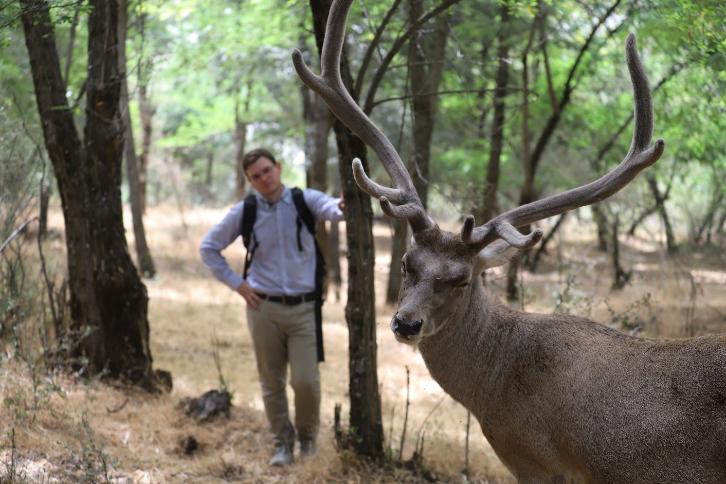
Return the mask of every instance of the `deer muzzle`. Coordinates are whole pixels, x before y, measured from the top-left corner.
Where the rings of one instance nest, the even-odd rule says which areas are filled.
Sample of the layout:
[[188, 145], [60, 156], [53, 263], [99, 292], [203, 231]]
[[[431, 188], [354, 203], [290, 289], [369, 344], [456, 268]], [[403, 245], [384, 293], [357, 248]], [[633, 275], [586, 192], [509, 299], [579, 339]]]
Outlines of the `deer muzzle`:
[[392, 319], [391, 324], [391, 328], [395, 335], [406, 339], [409, 338], [414, 337], [420, 334], [423, 324], [423, 320], [418, 320], [412, 321], [400, 319], [397, 314]]

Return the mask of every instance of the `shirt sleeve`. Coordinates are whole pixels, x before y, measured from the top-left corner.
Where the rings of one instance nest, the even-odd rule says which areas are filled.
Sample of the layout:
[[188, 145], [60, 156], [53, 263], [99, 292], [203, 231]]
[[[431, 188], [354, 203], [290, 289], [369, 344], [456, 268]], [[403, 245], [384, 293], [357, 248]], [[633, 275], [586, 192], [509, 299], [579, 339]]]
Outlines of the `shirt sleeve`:
[[235, 290], [244, 282], [244, 278], [232, 269], [225, 258], [221, 253], [225, 249], [240, 236], [240, 229], [244, 202], [240, 202], [231, 208], [222, 220], [209, 230], [201, 242], [199, 251], [202, 259], [205, 264], [211, 271], [216, 278], [223, 282], [232, 289]]
[[339, 221], [344, 219], [344, 215], [339, 206], [340, 198], [335, 198], [317, 190], [313, 189], [304, 189], [304, 196], [306, 203], [313, 214], [316, 220], [322, 220]]

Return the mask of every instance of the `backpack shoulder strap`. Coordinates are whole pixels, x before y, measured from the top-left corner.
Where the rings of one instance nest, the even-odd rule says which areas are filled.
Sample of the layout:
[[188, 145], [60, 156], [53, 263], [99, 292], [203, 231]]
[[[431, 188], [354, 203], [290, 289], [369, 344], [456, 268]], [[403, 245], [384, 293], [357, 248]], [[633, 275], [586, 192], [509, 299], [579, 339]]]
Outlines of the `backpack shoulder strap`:
[[295, 205], [298, 215], [306, 227], [310, 234], [314, 237], [315, 235], [315, 220], [313, 215], [304, 199], [304, 192], [300, 188], [296, 187], [291, 189], [293, 201]]
[[256, 218], [257, 208], [257, 200], [254, 194], [249, 194], [244, 200], [242, 220], [240, 226], [240, 233], [247, 252], [245, 257], [245, 261], [243, 277], [246, 279], [257, 245], [257, 241], [254, 235], [253, 229]]
[[313, 215], [304, 199], [304, 192], [300, 188], [296, 187], [291, 189], [293, 201], [298, 214], [297, 223], [297, 237], [299, 250], [302, 250], [302, 245], [300, 239], [301, 220], [313, 238], [315, 249], [316, 262], [315, 269], [315, 311], [316, 333], [316, 341], [318, 361], [321, 362], [325, 360], [324, 355], [322, 328], [322, 311], [324, 279], [326, 271], [324, 258], [316, 239], [315, 220]]
[[240, 227], [240, 231], [245, 247], [249, 250], [250, 248], [252, 232], [256, 218], [257, 206], [257, 200], [255, 194], [251, 194], [244, 198], [243, 214]]

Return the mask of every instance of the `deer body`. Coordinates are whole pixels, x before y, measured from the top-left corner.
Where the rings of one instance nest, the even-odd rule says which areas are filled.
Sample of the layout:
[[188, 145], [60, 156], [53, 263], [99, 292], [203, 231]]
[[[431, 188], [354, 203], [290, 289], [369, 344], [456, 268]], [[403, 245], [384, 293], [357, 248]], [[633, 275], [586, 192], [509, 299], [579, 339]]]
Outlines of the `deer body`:
[[440, 230], [425, 211], [406, 168], [392, 144], [352, 99], [342, 83], [339, 67], [347, 14], [353, 0], [333, 0], [321, 55], [321, 75], [314, 74], [304, 63], [300, 51], [293, 52], [293, 62], [300, 79], [324, 99], [333, 113], [367, 144], [373, 148], [395, 184], [394, 189], [377, 184], [366, 175], [359, 160], [353, 160], [353, 173], [360, 188], [379, 200], [383, 211], [389, 216], [408, 220], [416, 242], [401, 261], [404, 275], [397, 311], [390, 326], [399, 342], [418, 346], [430, 373], [446, 392], [473, 412], [495, 452], [521, 482], [604, 482], [608, 483], [657, 482], [726, 482], [726, 335], [664, 341], [631, 337], [593, 322], [571, 316], [524, 313], [506, 307], [482, 289], [481, 271], [507, 262], [513, 255], [539, 242], [543, 232], [520, 233], [519, 228], [567, 211], [602, 201], [627, 186], [639, 172], [656, 162], [665, 150], [663, 139], [652, 143], [653, 115], [650, 89], [632, 34], [626, 39], [626, 59], [634, 94], [634, 126], [630, 150], [616, 167], [593, 182], [509, 210], [475, 228], [473, 216], [466, 217], [460, 235]]
[[631, 337], [602, 325], [573, 316], [524, 313], [510, 309], [486, 292], [476, 278], [465, 292], [452, 300], [448, 306], [462, 308], [462, 313], [433, 322], [441, 328], [417, 345], [431, 374], [444, 390], [473, 413], [497, 456], [521, 482], [552, 482], [557, 479], [572, 482], [726, 482], [726, 336], [661, 341]]

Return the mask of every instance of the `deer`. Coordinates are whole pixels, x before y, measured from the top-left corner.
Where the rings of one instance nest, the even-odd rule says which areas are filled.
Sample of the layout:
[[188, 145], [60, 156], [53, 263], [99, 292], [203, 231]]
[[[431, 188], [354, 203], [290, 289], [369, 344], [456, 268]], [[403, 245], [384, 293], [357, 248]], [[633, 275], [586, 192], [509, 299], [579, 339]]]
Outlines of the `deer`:
[[660, 159], [666, 144], [660, 139], [652, 143], [653, 113], [650, 89], [633, 34], [628, 35], [624, 48], [634, 96], [634, 125], [631, 147], [619, 165], [593, 182], [506, 211], [476, 227], [473, 215], [466, 216], [459, 234], [440, 229], [425, 210], [406, 168], [390, 141], [357, 105], [342, 83], [339, 66], [351, 0], [334, 0], [330, 9], [321, 56], [321, 75], [313, 74], [297, 49], [291, 56], [300, 79], [323, 98], [335, 116], [374, 150], [395, 185], [393, 189], [369, 179], [359, 159], [352, 160], [355, 181], [361, 189], [377, 199], [385, 215], [407, 221], [413, 233], [413, 244], [402, 260], [403, 279], [397, 310], [389, 326], [399, 342], [417, 347], [433, 379], [451, 396], [473, 414], [497, 456], [519, 482], [596, 482], [619, 483], [646, 482], [726, 482], [726, 335], [717, 335], [671, 340], [659, 340], [632, 336], [589, 320], [569, 315], [527, 313], [510, 308], [485, 289], [480, 276], [486, 269], [502, 265], [519, 252], [535, 245], [543, 237], [539, 228], [525, 234], [517, 228], [606, 199], [625, 187], [642, 171]]

